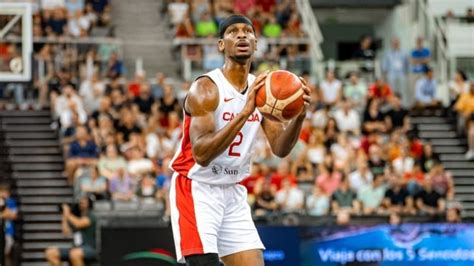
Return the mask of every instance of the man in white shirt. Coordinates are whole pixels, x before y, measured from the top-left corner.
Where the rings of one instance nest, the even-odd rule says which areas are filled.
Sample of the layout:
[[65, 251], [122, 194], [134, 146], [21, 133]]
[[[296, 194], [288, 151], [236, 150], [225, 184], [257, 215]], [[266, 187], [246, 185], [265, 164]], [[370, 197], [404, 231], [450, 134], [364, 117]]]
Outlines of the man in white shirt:
[[335, 77], [334, 71], [332, 70], [328, 70], [326, 75], [326, 79], [321, 82], [320, 87], [321, 91], [321, 95], [323, 103], [328, 105], [333, 106], [338, 103], [341, 97], [342, 89], [342, 85], [341, 81], [337, 80]]
[[344, 99], [342, 103], [342, 108], [340, 108], [334, 113], [334, 117], [336, 121], [338, 127], [340, 131], [348, 133], [352, 133], [354, 135], [358, 136], [360, 133], [360, 117], [357, 111], [351, 108], [351, 104], [349, 100]]
[[293, 186], [288, 178], [282, 179], [282, 187], [277, 193], [275, 198], [277, 203], [280, 207], [282, 211], [289, 212], [302, 210], [304, 202], [304, 195], [302, 191], [295, 186]]
[[349, 176], [350, 187], [356, 192], [358, 192], [363, 186], [367, 185], [371, 185], [373, 180], [373, 175], [369, 170], [367, 162], [363, 159], [362, 159], [358, 161], [357, 170], [351, 173]]

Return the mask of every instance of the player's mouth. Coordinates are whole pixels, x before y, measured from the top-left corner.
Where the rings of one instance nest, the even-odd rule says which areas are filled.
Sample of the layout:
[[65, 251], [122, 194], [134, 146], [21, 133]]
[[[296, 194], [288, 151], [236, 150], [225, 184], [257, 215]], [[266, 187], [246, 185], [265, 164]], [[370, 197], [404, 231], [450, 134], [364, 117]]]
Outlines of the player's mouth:
[[250, 44], [249, 43], [245, 41], [240, 41], [242, 42], [238, 42], [236, 46], [237, 46], [237, 51], [240, 52], [248, 52], [250, 48]]

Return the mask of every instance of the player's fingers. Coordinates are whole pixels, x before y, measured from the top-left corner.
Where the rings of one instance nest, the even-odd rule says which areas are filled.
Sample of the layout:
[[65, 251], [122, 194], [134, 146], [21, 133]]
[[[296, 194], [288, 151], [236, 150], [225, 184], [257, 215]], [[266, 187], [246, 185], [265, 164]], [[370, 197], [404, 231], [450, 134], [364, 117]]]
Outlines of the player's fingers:
[[262, 80], [266, 80], [265, 79], [269, 72], [268, 70], [267, 70], [263, 72], [259, 75], [257, 77], [255, 81], [255, 83]]
[[304, 84], [303, 85], [307, 86], [307, 82], [306, 81], [303, 77], [299, 76], [300, 81]]
[[305, 103], [309, 103], [307, 104], [311, 103], [311, 97], [307, 95], [303, 95], [303, 101], [304, 99]]
[[255, 82], [253, 86], [253, 91], [256, 91], [262, 87], [265, 83], [265, 79], [262, 79], [262, 80]]

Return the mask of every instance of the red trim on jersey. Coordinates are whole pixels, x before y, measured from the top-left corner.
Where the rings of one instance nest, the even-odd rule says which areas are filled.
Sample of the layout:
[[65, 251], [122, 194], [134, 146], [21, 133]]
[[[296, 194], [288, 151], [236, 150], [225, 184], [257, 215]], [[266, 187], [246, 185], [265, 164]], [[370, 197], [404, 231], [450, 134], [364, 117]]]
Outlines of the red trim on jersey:
[[178, 221], [181, 240], [180, 246], [183, 256], [195, 255], [196, 254], [204, 254], [203, 247], [197, 226], [194, 204], [192, 193], [192, 180], [182, 175], [178, 175], [175, 182], [176, 188], [176, 205], [179, 213], [179, 217]]
[[182, 175], [187, 177], [190, 170], [195, 164], [195, 161], [192, 154], [192, 147], [189, 132], [191, 120], [191, 116], [185, 114], [184, 118], [183, 131], [183, 137], [181, 143], [181, 150], [179, 154], [176, 158], [172, 163], [173, 170]]

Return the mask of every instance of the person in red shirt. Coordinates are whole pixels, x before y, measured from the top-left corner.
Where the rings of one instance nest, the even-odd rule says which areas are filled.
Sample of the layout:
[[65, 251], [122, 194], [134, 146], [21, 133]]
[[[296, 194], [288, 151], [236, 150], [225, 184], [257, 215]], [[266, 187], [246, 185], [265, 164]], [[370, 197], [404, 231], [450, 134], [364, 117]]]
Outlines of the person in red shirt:
[[272, 186], [276, 188], [276, 192], [277, 191], [281, 189], [281, 184], [283, 179], [288, 178], [291, 182], [291, 184], [296, 184], [296, 178], [290, 171], [290, 164], [287, 160], [283, 160], [279, 165], [276, 173], [272, 174], [271, 177], [271, 182]]
[[417, 138], [416, 134], [415, 132], [411, 132], [407, 135], [409, 142], [410, 154], [417, 160], [418, 160], [423, 156], [424, 150], [423, 144], [421, 140]]
[[255, 162], [252, 165], [250, 175], [242, 181], [239, 183], [244, 186], [245, 186], [248, 192], [249, 196], [253, 195], [258, 194], [259, 190], [258, 185], [259, 187], [258, 183], [263, 180], [263, 176], [261, 174], [260, 167], [259, 163]]
[[375, 98], [380, 99], [384, 101], [388, 100], [389, 97], [392, 96], [392, 90], [389, 84], [387, 83], [383, 80], [379, 78], [378, 80], [369, 87], [369, 97], [371, 98]]
[[137, 72], [134, 79], [130, 84], [129, 82], [128, 89], [129, 95], [133, 96], [130, 98], [134, 98], [139, 96], [140, 94], [140, 89], [143, 83], [145, 78], [145, 74], [142, 72]]

